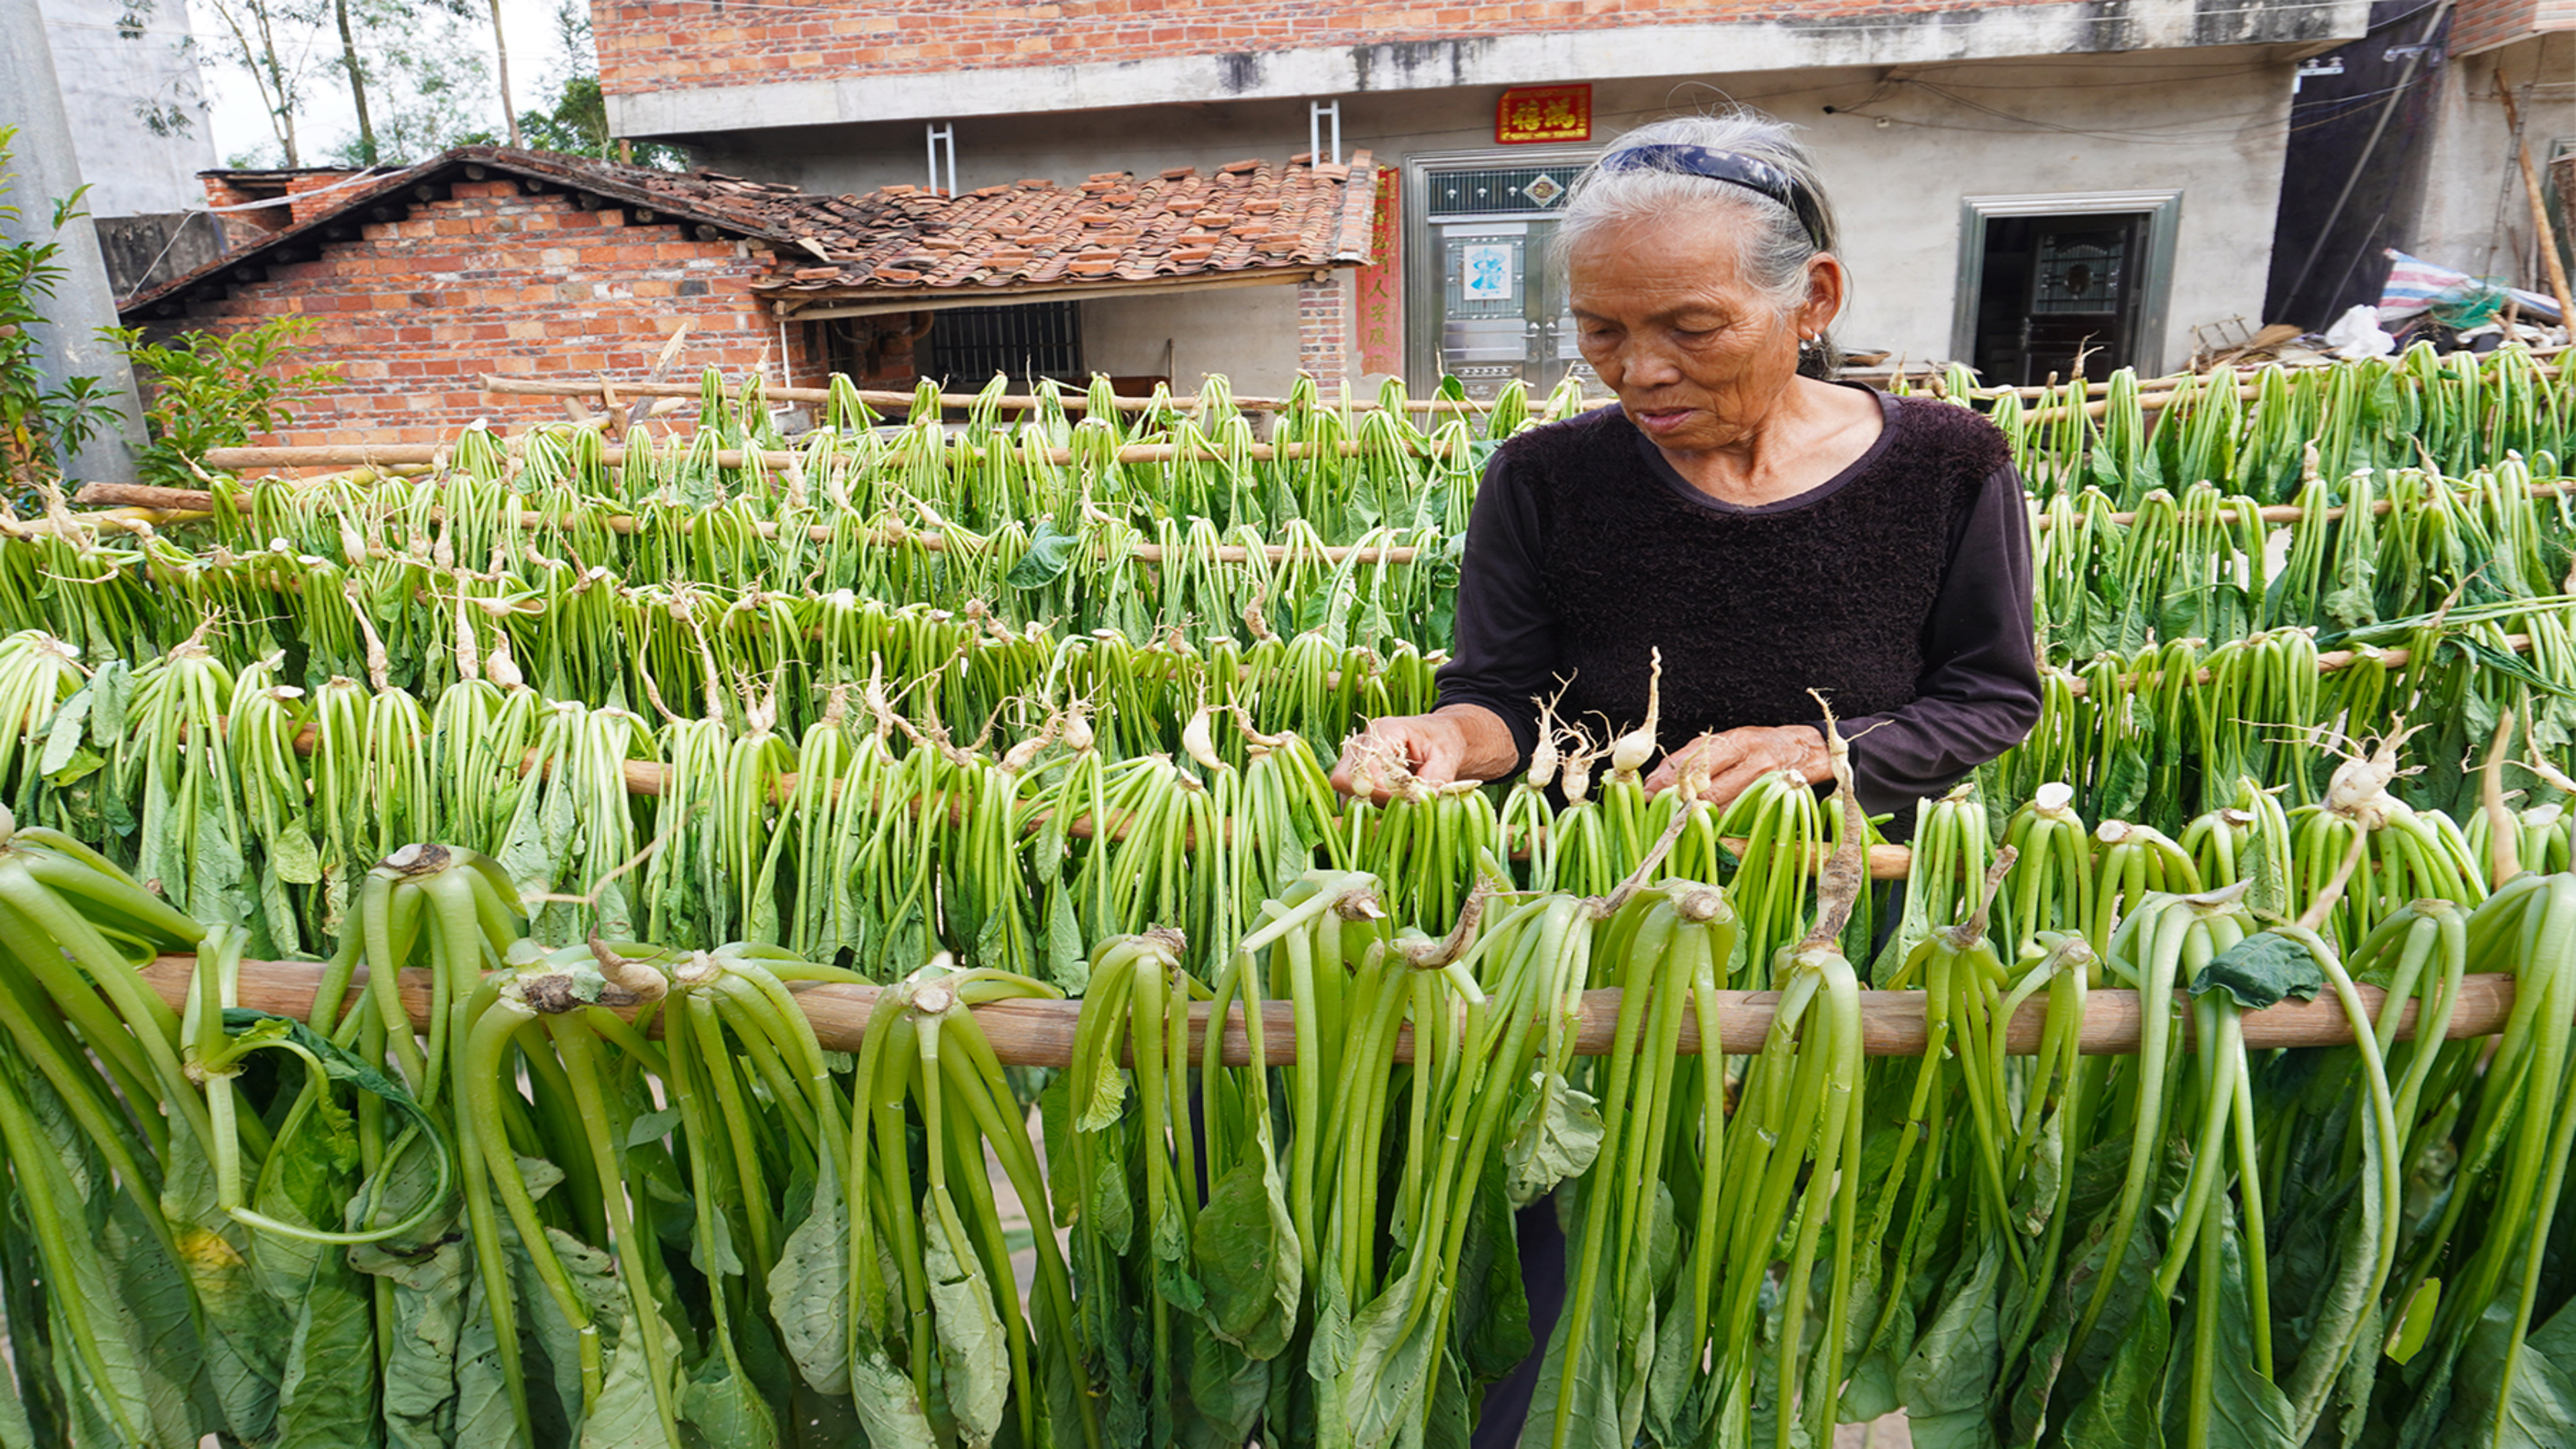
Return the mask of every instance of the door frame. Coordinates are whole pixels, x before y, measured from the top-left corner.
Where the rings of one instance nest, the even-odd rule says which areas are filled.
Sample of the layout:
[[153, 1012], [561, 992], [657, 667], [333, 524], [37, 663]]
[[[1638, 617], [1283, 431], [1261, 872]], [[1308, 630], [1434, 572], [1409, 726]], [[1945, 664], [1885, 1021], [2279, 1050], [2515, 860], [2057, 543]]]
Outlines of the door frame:
[[1995, 218], [2065, 215], [2144, 213], [2147, 218], [2137, 273], [2138, 301], [2135, 365], [2146, 375], [2161, 371], [2183, 192], [2176, 190], [1973, 195], [1961, 198], [1960, 235], [1951, 353], [1955, 359], [1971, 359], [1974, 353], [1988, 221]]
[[[1573, 163], [1578, 173], [1600, 155], [1600, 146], [1566, 147], [1523, 146], [1466, 148], [1405, 153], [1402, 159], [1402, 216], [1405, 275], [1403, 301], [1404, 333], [1403, 355], [1408, 389], [1425, 396], [1441, 375], [1439, 344], [1443, 295], [1433, 220], [1428, 215], [1429, 174], [1434, 170]], [[1436, 225], [1477, 220], [1515, 220], [1549, 218], [1562, 213], [1532, 210], [1443, 217]]]

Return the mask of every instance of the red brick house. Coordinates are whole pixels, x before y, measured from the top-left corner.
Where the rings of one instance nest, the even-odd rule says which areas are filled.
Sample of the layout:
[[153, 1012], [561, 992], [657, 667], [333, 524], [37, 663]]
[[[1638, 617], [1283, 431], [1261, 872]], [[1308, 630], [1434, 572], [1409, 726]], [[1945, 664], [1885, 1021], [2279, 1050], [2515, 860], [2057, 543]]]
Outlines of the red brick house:
[[[502, 147], [465, 147], [396, 173], [299, 195], [286, 224], [124, 305], [124, 321], [160, 333], [237, 328], [282, 315], [310, 320], [316, 359], [338, 365], [347, 381], [325, 408], [298, 419], [298, 441], [431, 442], [480, 417], [500, 422], [548, 415], [552, 404], [483, 394], [482, 374], [638, 376], [683, 326], [682, 375], [709, 363], [785, 386], [818, 386], [832, 370], [882, 385], [910, 385], [919, 357], [961, 385], [977, 386], [997, 368], [1087, 376], [1085, 356], [979, 322], [1051, 307], [1111, 318], [1127, 301], [1170, 290], [1305, 285], [1367, 262], [1374, 171], [1362, 156], [1346, 167], [1242, 161], [1204, 177], [1178, 170], [1146, 180], [1104, 174], [1073, 188], [1034, 180], [953, 198], [907, 186], [829, 197], [704, 171], [690, 176]], [[1319, 370], [1339, 371], [1338, 337], [1317, 338]]]

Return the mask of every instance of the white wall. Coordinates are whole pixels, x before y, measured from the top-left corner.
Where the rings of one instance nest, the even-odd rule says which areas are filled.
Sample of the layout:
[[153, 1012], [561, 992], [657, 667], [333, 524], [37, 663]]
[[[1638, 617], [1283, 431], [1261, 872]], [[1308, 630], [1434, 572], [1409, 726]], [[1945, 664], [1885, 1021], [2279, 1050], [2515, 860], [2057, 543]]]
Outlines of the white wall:
[[1195, 294], [1183, 288], [1163, 297], [1144, 296], [1106, 299], [1082, 303], [1081, 324], [1086, 364], [1096, 371], [1121, 376], [1164, 374], [1168, 346], [1175, 392], [1191, 392], [1205, 373], [1223, 373], [1237, 392], [1247, 395], [1278, 395], [1294, 383], [1299, 347], [1298, 288], [1291, 284], [1208, 289]]
[[[1950, 356], [1962, 197], [1973, 195], [2181, 189], [2183, 196], [2162, 367], [2189, 354], [2194, 324], [2263, 323], [2260, 311], [2287, 135], [2294, 47], [2230, 47], [1899, 68], [1676, 76], [1595, 84], [1595, 137], [1602, 141], [1647, 120], [1734, 97], [1804, 127], [1840, 213], [1859, 296], [1837, 333], [1848, 347], [1888, 350], [1916, 361]], [[1073, 184], [1092, 172], [1214, 166], [1251, 156], [1282, 160], [1309, 144], [1304, 102], [1241, 102], [956, 121], [958, 184], [968, 189], [1035, 176]], [[902, 123], [730, 134], [697, 153], [703, 163], [833, 193], [922, 180], [920, 128]], [[1490, 148], [1496, 88], [1345, 96], [1343, 146], [1398, 164], [1408, 155]], [[1222, 370], [1241, 379], [1294, 369], [1293, 290], [1252, 303], [1172, 303], [1178, 314], [1205, 306], [1221, 319], [1281, 307], [1281, 331], [1203, 329], [1203, 347], [1182, 371]], [[1174, 323], [1139, 324], [1138, 340], [1159, 352]]]
[[2576, 140], [2576, 33], [2563, 32], [2529, 39], [2446, 64], [2439, 83], [2423, 203], [2410, 252], [2426, 260], [2478, 276], [2499, 275], [2543, 293], [2548, 287], [2533, 259], [2535, 230], [2495, 83], [2498, 66], [2519, 98], [2528, 82], [2541, 81], [2521, 103], [2527, 143], [2545, 188], [2551, 142]]
[[[116, 28], [119, 7], [96, 0], [42, 0], [42, 11], [84, 180], [91, 186], [86, 205], [94, 216], [113, 217], [204, 208], [206, 198], [195, 173], [217, 164], [211, 126], [192, 56], [179, 48], [191, 26], [186, 0], [162, 0], [152, 8], [143, 35], [127, 40]], [[138, 102], [177, 106], [190, 119], [187, 133], [176, 136], [156, 135], [135, 112]]]

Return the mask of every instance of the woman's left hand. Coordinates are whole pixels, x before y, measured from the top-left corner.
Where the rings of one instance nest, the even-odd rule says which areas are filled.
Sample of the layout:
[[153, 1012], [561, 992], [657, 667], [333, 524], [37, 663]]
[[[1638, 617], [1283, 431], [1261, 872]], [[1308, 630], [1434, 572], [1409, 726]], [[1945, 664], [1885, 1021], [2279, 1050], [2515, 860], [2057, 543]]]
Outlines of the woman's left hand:
[[1809, 725], [1783, 727], [1747, 727], [1702, 735], [1682, 748], [1669, 753], [1644, 782], [1649, 796], [1678, 786], [1686, 775], [1707, 780], [1700, 798], [1722, 808], [1764, 774], [1779, 770], [1792, 770], [1811, 783], [1821, 783], [1832, 775], [1824, 734]]

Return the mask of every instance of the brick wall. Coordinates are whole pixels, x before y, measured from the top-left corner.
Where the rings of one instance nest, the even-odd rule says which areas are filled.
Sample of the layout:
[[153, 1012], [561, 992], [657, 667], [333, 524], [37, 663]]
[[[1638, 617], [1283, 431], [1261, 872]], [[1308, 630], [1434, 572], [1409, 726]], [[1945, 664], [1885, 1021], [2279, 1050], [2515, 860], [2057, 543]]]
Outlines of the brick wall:
[[2540, 0], [2460, 0], [2455, 6], [2449, 37], [2449, 51], [2456, 55], [2472, 54], [2530, 34], [2539, 27]]
[[302, 224], [327, 211], [340, 199], [343, 190], [357, 190], [356, 184], [344, 186], [360, 173], [353, 171], [322, 171], [295, 175], [287, 178], [286, 191], [294, 223]]
[[1298, 370], [1311, 374], [1327, 386], [1356, 375], [1351, 352], [1353, 319], [1348, 278], [1337, 272], [1327, 281], [1298, 283]]
[[[284, 197], [255, 195], [231, 184], [219, 175], [208, 174], [200, 178], [210, 206], [217, 209], [229, 245], [240, 246], [292, 225], [291, 203]], [[252, 205], [262, 201], [272, 203], [250, 210], [226, 211], [222, 208]]]
[[960, 6], [953, 0], [883, 0], [865, 6], [789, 0], [730, 8], [689, 0], [594, 0], [592, 7], [604, 89], [611, 94], [880, 74], [916, 74], [1022, 66], [1149, 60], [1188, 54], [1239, 54], [1729, 20], [1836, 20], [1972, 9], [1991, 10], [2044, 0], [1806, 0], [1792, 5], [1773, 0], [1538, 0], [1372, 4], [1359, 0], [1057, 0]]
[[[416, 207], [404, 221], [366, 225], [360, 237], [327, 245], [318, 260], [271, 267], [265, 280], [233, 287], [222, 299], [195, 303], [181, 316], [152, 321], [155, 336], [181, 330], [233, 330], [286, 314], [312, 321], [310, 361], [336, 363], [344, 379], [331, 398], [294, 421], [296, 442], [435, 442], [477, 418], [520, 424], [563, 416], [560, 405], [544, 399], [487, 397], [478, 388], [481, 373], [551, 376], [603, 372], [632, 378], [650, 369], [669, 334], [685, 321], [689, 329], [677, 372], [686, 378], [711, 361], [738, 377], [769, 356], [768, 378], [778, 382], [779, 326], [747, 287], [769, 271], [769, 257], [734, 242], [686, 240], [675, 224], [628, 225], [623, 210], [582, 211], [564, 194], [526, 195], [510, 179], [455, 183], [450, 198]], [[792, 382], [813, 385], [820, 370], [806, 358], [808, 328], [787, 328]]]

